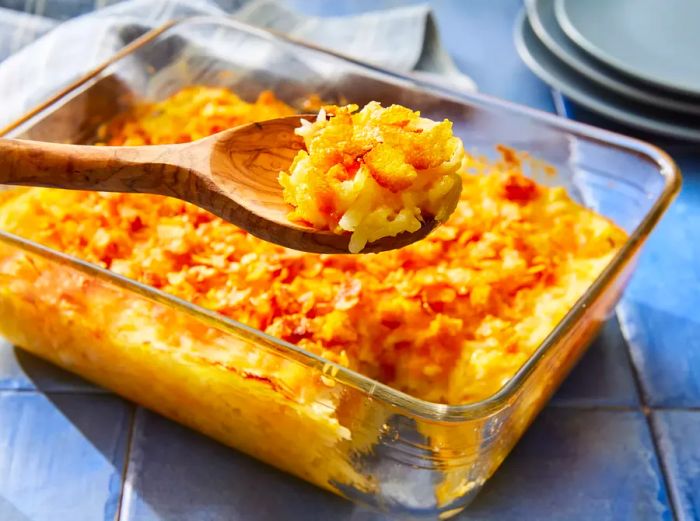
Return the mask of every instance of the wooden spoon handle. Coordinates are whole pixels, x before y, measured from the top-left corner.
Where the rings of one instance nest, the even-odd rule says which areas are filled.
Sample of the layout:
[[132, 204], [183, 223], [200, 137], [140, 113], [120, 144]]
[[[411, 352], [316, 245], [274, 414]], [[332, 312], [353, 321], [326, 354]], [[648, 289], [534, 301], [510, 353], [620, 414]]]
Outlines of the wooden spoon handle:
[[189, 183], [189, 151], [194, 147], [185, 145], [172, 145], [127, 147], [88, 146], [6, 139], [0, 141], [0, 184], [50, 187], [68, 189], [80, 189], [117, 192], [135, 192], [179, 196], [183, 187]]

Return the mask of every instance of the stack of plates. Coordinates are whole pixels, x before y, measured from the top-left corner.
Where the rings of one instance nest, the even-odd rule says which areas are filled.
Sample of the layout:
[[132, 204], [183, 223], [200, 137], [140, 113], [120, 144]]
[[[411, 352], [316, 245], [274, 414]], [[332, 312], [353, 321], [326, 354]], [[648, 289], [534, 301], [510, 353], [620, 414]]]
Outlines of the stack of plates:
[[531, 70], [543, 80], [580, 105], [629, 126], [671, 137], [700, 141], [700, 0], [526, 0], [526, 9], [518, 21], [515, 31], [516, 46], [521, 56]]

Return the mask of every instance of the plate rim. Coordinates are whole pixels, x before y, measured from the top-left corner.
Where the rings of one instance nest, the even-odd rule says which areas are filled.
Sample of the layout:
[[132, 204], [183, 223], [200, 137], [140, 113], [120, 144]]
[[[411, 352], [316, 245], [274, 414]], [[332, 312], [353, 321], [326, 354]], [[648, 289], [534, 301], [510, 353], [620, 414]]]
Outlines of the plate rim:
[[[574, 101], [591, 110], [621, 124], [655, 134], [695, 142], [700, 142], [700, 126], [696, 129], [689, 127], [681, 127], [672, 123], [659, 121], [645, 117], [639, 117], [637, 113], [601, 102], [578, 88], [573, 87], [556, 77], [537, 61], [525, 42], [524, 32], [529, 21], [526, 15], [526, 10], [522, 9], [517, 18], [514, 33], [515, 46], [520, 56], [531, 71], [542, 80]], [[534, 34], [534, 29], [530, 28]]]
[[595, 59], [638, 81], [669, 91], [672, 93], [692, 96], [696, 97], [700, 96], [700, 84], [696, 87], [671, 83], [666, 83], [654, 77], [627, 66], [623, 61], [608, 53], [592, 42], [573, 24], [566, 10], [566, 4], [568, 0], [555, 0], [555, 15], [560, 26], [567, 36], [579, 47], [589, 54]]
[[[700, 97], [696, 98], [698, 103], [666, 97], [663, 93], [649, 92], [635, 86], [624, 83], [625, 75], [613, 69], [610, 73], [621, 77], [612, 76], [596, 68], [597, 59], [589, 56], [582, 48], [583, 53], [591, 62], [583, 61], [578, 57], [571, 54], [552, 34], [551, 27], [543, 21], [542, 12], [545, 2], [550, 1], [555, 7], [555, 0], [525, 0], [525, 6], [530, 24], [535, 33], [543, 44], [559, 59], [582, 75], [604, 87], [643, 103], [683, 113], [690, 112], [696, 115], [700, 115]], [[561, 27], [559, 27], [565, 38], [569, 39]], [[672, 92], [666, 92], [669, 96], [673, 96]], [[575, 43], [571, 41], [571, 45], [575, 47]]]

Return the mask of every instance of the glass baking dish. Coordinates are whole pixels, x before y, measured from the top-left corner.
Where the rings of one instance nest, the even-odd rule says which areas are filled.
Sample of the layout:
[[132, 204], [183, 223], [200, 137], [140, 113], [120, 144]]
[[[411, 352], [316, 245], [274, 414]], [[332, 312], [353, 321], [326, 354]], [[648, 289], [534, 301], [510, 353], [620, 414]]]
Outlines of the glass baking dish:
[[[358, 62], [278, 35], [231, 21], [197, 17], [164, 26], [132, 42], [111, 59], [0, 132], [7, 136], [61, 142], [91, 142], [99, 125], [141, 99], [161, 99], [190, 84], [228, 86], [247, 99], [268, 88], [292, 105], [313, 92], [328, 100], [348, 100], [361, 104], [372, 100], [409, 106], [429, 117], [450, 119], [468, 151], [489, 156], [499, 142], [523, 151], [556, 167], [557, 174], [538, 177], [539, 183], [564, 185], [575, 198], [616, 222], [629, 233], [629, 240], [554, 330], [509, 382], [487, 400], [461, 405], [447, 405], [419, 400], [246, 326], [139, 283], [0, 230], [0, 333], [13, 343], [124, 396], [328, 490], [386, 512], [398, 513], [404, 518], [447, 518], [462, 510], [492, 474], [586, 348], [590, 340], [615, 305], [631, 273], [638, 250], [680, 187], [680, 174], [671, 159], [655, 146], [477, 94], [464, 95]], [[82, 306], [69, 299], [76, 291], [83, 295]]]

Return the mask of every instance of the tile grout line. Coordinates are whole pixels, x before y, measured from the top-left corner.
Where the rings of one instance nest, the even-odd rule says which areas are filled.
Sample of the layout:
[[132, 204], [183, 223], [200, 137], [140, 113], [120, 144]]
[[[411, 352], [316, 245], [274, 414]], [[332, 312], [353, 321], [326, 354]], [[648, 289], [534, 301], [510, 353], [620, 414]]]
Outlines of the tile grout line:
[[642, 377], [640, 368], [638, 367], [636, 359], [632, 351], [632, 339], [634, 334], [630, 332], [630, 318], [624, 302], [624, 294], [615, 308], [615, 312], [620, 328], [622, 338], [625, 343], [633, 374], [642, 405], [644, 407], [653, 409], [653, 407], [647, 403], [647, 390]]
[[[619, 302], [614, 311], [621, 333], [632, 374], [636, 392], [640, 401], [641, 410], [647, 426], [651, 440], [653, 449], [659, 465], [659, 470], [665, 491], [669, 499], [668, 503], [674, 521], [679, 519], [678, 512], [679, 512], [677, 499], [670, 485], [669, 470], [662, 455], [651, 416], [652, 409], [647, 403], [639, 371], [634, 361], [628, 337], [625, 333], [626, 327], [624, 322], [618, 310]], [[555, 109], [558, 115], [565, 118], [570, 119], [565, 106], [563, 95], [554, 89], [550, 89], [550, 91]]]
[[[656, 422], [653, 417], [649, 416], [648, 418], [649, 426], [654, 441], [655, 449], [659, 455], [659, 463], [664, 474], [667, 484], [667, 488], [674, 515], [676, 520], [680, 519], [678, 512], [682, 512], [684, 511], [681, 500], [675, 492], [675, 488], [670, 486], [669, 484], [674, 483], [675, 479], [669, 469], [665, 459], [660, 450], [660, 441], [658, 437], [659, 432], [656, 425]], [[650, 409], [652, 412], [654, 409]]]
[[[547, 403], [547, 407], [576, 409], [581, 410], [589, 410], [591, 409], [609, 411], [639, 411], [640, 407], [632, 405], [606, 404], [600, 403], [578, 403], [574, 401], [564, 401], [566, 400], [557, 401], [553, 400]], [[0, 389], [0, 395], [20, 394], [65, 395], [107, 396], [114, 396], [119, 397], [121, 396], [108, 390], [92, 391], [55, 390], [33, 389]], [[654, 410], [670, 410], [693, 411], [700, 411], [700, 407], [676, 408], [662, 407], [658, 407]], [[138, 407], [138, 406], [121, 397], [133, 406]]]
[[671, 407], [667, 406], [655, 406], [650, 409], [659, 412], [663, 411], [666, 412], [690, 412], [695, 413], [700, 412], [700, 406]]
[[136, 420], [136, 415], [138, 406], [132, 402], [130, 402], [130, 413], [129, 431], [127, 441], [127, 445], [124, 458], [124, 464], [121, 475], [121, 482], [120, 493], [115, 514], [114, 521], [122, 521], [122, 511], [123, 503], [127, 481], [129, 467], [129, 463], [131, 459]]
[[630, 362], [634, 383], [641, 402], [641, 409], [648, 427], [653, 446], [658, 462], [661, 475], [666, 493], [669, 500], [669, 505], [673, 517], [676, 521], [680, 519], [678, 513], [682, 511], [680, 504], [674, 489], [671, 485], [672, 480], [670, 471], [660, 447], [660, 443], [658, 437], [658, 433], [651, 415], [654, 409], [647, 402], [643, 387], [641, 374], [632, 356], [630, 342], [626, 333], [626, 326], [621, 317], [616, 305], [615, 314], [620, 325], [622, 336]]
[[639, 406], [631, 405], [613, 405], [594, 403], [596, 402], [584, 403], [565, 402], [549, 401], [546, 406], [549, 408], [570, 409], [583, 411], [598, 410], [610, 412], [639, 412], [640, 408]]

